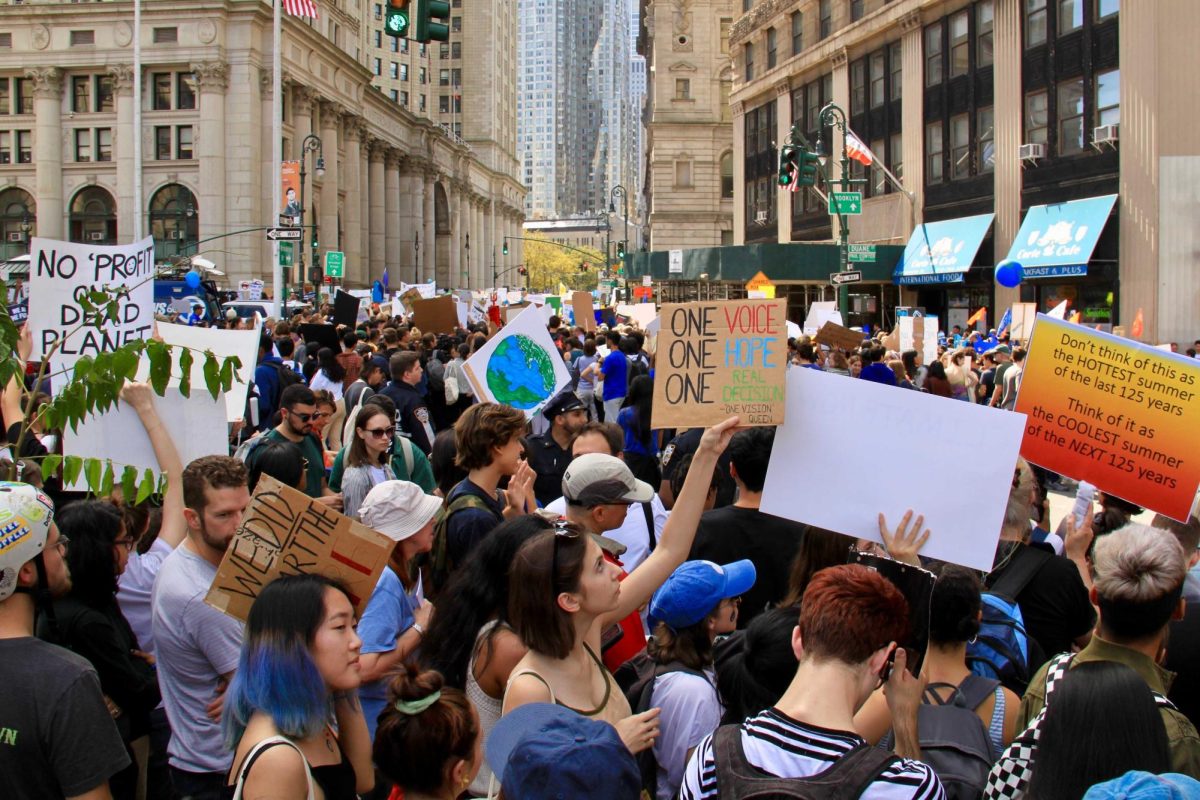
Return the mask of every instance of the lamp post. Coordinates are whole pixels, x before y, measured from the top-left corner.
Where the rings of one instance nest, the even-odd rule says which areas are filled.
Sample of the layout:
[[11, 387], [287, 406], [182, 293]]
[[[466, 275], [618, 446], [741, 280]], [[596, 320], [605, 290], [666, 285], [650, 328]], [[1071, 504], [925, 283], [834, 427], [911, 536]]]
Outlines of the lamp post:
[[[322, 143], [320, 138], [314, 134], [308, 134], [302, 142], [299, 173], [300, 193], [299, 192], [301, 238], [299, 242], [297, 264], [299, 268], [299, 297], [303, 301], [303, 284], [305, 280], [305, 244], [304, 240], [305, 188], [307, 173], [306, 166], [308, 153], [313, 152], [317, 153], [314, 171], [317, 178], [323, 178], [325, 173]], [[313, 272], [315, 300], [319, 298], [319, 283], [315, 276], [316, 258], [314, 253], [313, 260]]]
[[466, 232], [464, 245], [465, 253], [465, 268], [462, 273], [462, 278], [465, 284], [469, 285], [470, 265], [470, 234]]
[[31, 243], [30, 234], [32, 230], [32, 226], [28, 208], [25, 208], [22, 217], [21, 228], [22, 237], [27, 253], [31, 253]]
[[[610, 266], [611, 260], [610, 246], [611, 242], [611, 221], [607, 213], [602, 213], [601, 220], [603, 221], [605, 236], [605, 257], [604, 270], [606, 274]], [[596, 232], [601, 233], [601, 223], [598, 219]]]
[[[866, 183], [865, 179], [851, 179], [849, 172], [849, 158], [846, 146], [847, 124], [845, 112], [834, 103], [829, 103], [820, 110], [819, 123], [822, 129], [826, 126], [835, 126], [842, 131], [842, 143], [840, 164], [841, 174], [838, 182], [842, 191], [849, 191], [855, 184]], [[847, 215], [843, 213], [840, 204], [835, 202], [834, 206], [839, 220], [839, 271], [844, 272], [848, 271], [848, 258], [849, 232]], [[838, 305], [845, 325], [849, 323], [849, 286], [843, 283], [838, 289]], [[814, 150], [824, 168], [827, 159], [819, 132]]]
[[419, 243], [420, 239], [420, 234], [419, 230], [414, 230], [414, 237], [413, 241], [414, 253], [414, 284], [420, 283], [419, 261], [420, 257], [420, 247]]
[[628, 236], [629, 215], [628, 198], [627, 192], [623, 185], [617, 185], [611, 190], [610, 194], [609, 213], [615, 213], [615, 197], [620, 196], [623, 200], [624, 233], [623, 242], [624, 242], [623, 251], [628, 252], [629, 245]]

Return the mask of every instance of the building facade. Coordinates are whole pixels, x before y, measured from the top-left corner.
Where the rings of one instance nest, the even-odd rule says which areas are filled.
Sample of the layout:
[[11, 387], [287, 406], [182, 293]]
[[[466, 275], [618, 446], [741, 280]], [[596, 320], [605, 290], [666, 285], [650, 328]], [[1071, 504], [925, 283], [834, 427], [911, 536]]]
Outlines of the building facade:
[[[132, 241], [137, 230], [154, 235], [158, 260], [200, 253], [215, 261], [230, 281], [270, 277], [273, 254], [261, 228], [274, 224], [281, 209], [270, 207], [279, 176], [272, 160], [271, 5], [259, 2], [236, 2], [219, 7], [197, 2], [142, 10], [142, 95], [133, 97], [132, 4], [122, 2], [85, 6], [50, 2], [0, 8], [0, 115], [7, 123], [0, 132], [0, 228], [28, 228], [32, 235], [108, 244]], [[304, 161], [304, 224], [316, 226], [317, 252], [344, 251], [347, 286], [368, 286], [387, 270], [392, 283], [434, 278], [441, 286], [486, 286], [489, 270], [470, 258], [468, 244], [485, 252], [505, 235], [520, 232], [524, 191], [509, 165], [480, 157], [487, 153], [371, 88], [359, 19], [367, 17], [365, 0], [320, 5], [321, 17], [313, 22], [284, 16], [282, 58], [283, 158]], [[286, 279], [293, 286], [305, 279], [296, 265]], [[141, 104], [142, 131], [134, 130], [134, 104]], [[135, 144], [141, 144], [141, 169], [136, 169]], [[135, 200], [139, 173], [142, 207]], [[306, 141], [320, 149], [302, 153]]]
[[649, 246], [653, 251], [726, 245], [734, 243], [733, 135], [730, 96], [733, 80], [729, 36], [734, 17], [734, 0], [675, 0], [671, 2], [643, 3], [644, 30], [639, 49], [648, 63], [646, 115], [645, 179], [644, 192], [648, 214]]
[[[821, 140], [833, 180], [840, 178], [841, 130], [820, 120], [820, 110], [831, 101], [845, 111], [849, 126], [875, 157], [871, 168], [852, 162], [851, 177], [864, 179], [862, 215], [848, 217], [851, 242], [902, 244], [926, 235], [924, 253], [901, 263], [891, 282], [855, 285], [855, 322], [888, 325], [887, 311], [898, 306], [921, 306], [949, 327], [986, 305], [990, 324], [1014, 301], [1036, 302], [1043, 311], [1066, 299], [1085, 323], [1129, 328], [1137, 316], [1144, 320], [1144, 340], [1189, 342], [1195, 338], [1200, 286], [1193, 264], [1200, 210], [1200, 138], [1196, 118], [1200, 91], [1173, 64], [1190, 46], [1186, 34], [1200, 19], [1200, 6], [1181, 0], [768, 0], [744, 3], [731, 35], [733, 59], [734, 240], [739, 243], [822, 241], [839, 235], [822, 198], [810, 189], [786, 193], [777, 186], [778, 148], [794, 128], [812, 145]], [[1013, 290], [994, 283], [994, 267], [1007, 257], [1025, 264], [1025, 280]], [[827, 286], [801, 283], [781, 290], [830, 299]], [[975, 242], [956, 238], [963, 225], [983, 232]], [[921, 258], [934, 266], [928, 274], [905, 273]], [[895, 187], [877, 165], [882, 164], [903, 182]], [[957, 261], [953, 269], [939, 272], [937, 264]], [[1082, 212], [1099, 215], [1083, 225]]]

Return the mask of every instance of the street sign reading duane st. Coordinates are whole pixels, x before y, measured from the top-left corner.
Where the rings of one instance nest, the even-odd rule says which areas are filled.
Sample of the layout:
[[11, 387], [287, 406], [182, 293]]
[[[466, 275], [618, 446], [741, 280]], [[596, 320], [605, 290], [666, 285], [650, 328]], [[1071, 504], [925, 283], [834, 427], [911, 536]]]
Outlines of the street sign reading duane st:
[[828, 195], [828, 213], [832, 215], [840, 213], [844, 215], [860, 215], [862, 211], [862, 193], [851, 191], [842, 192], [834, 191]]
[[876, 259], [876, 246], [868, 244], [850, 244], [848, 247], [848, 261], [851, 263], [874, 263]]
[[845, 284], [856, 283], [862, 281], [862, 271], [846, 271], [844, 272], [835, 272], [830, 275], [830, 282], [835, 286], [839, 286]]

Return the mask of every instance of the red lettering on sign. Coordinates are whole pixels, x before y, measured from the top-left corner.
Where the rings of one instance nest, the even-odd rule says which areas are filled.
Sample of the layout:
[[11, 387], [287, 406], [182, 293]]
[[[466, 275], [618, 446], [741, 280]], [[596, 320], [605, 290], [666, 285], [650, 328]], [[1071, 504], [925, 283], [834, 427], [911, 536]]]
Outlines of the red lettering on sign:
[[739, 306], [732, 310], [727, 307], [723, 310], [729, 333], [737, 331], [744, 334], [777, 335], [781, 328], [781, 320], [776, 317], [777, 304], [771, 303], [762, 303], [753, 305]]
[[348, 557], [340, 554], [332, 550], [330, 553], [331, 558], [365, 575], [371, 575], [372, 572], [370, 568], [352, 560]]

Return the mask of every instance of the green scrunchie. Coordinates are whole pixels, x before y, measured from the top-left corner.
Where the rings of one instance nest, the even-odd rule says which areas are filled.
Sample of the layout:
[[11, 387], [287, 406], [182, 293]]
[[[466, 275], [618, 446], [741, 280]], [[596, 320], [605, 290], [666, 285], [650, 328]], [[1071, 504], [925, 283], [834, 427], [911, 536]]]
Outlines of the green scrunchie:
[[414, 716], [421, 713], [438, 701], [441, 697], [441, 692], [438, 690], [425, 697], [416, 700], [406, 701], [398, 700], [394, 702], [394, 706], [397, 711], [409, 716]]

